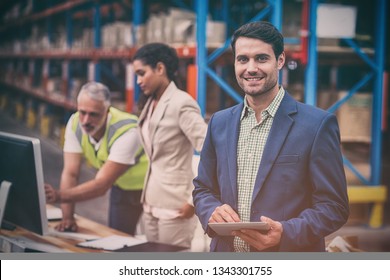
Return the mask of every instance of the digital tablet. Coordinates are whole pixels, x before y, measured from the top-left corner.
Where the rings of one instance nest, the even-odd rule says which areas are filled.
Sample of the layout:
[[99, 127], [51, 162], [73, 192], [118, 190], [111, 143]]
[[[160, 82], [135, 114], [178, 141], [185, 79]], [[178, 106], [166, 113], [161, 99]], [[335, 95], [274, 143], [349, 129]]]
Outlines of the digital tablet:
[[264, 222], [229, 222], [227, 223], [209, 223], [210, 228], [214, 230], [218, 235], [227, 236], [227, 235], [231, 235], [231, 232], [235, 230], [248, 229], [252, 229], [264, 232], [267, 232], [270, 228], [269, 224]]

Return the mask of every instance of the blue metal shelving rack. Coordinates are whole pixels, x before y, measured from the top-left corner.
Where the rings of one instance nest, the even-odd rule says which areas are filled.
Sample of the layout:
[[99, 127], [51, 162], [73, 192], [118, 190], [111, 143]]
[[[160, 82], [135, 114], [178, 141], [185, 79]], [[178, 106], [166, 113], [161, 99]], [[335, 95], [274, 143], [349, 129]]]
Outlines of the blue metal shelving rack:
[[[231, 97], [238, 102], [242, 102], [242, 97], [221, 78], [209, 65], [213, 62], [225, 51], [230, 47], [230, 40], [227, 40], [223, 46], [215, 51], [209, 56], [207, 54], [206, 29], [207, 16], [209, 8], [209, 1], [196, 0], [195, 2], [197, 17], [197, 50], [196, 63], [198, 67], [198, 102], [200, 106], [202, 114], [205, 115], [206, 111], [206, 91], [207, 77], [211, 78]], [[282, 0], [277, 0], [275, 1], [267, 1], [268, 6], [251, 19], [248, 21], [254, 21], [263, 19], [267, 16], [269, 16], [271, 20], [270, 21], [278, 28], [280, 28], [282, 24]], [[229, 6], [229, 0], [223, 0], [223, 9]]]
[[[371, 174], [370, 178], [365, 178], [353, 165], [345, 156], [344, 163], [360, 180], [365, 185], [372, 185], [370, 186], [380, 185], [381, 175], [382, 132], [381, 127], [383, 116], [383, 78], [385, 58], [385, 44], [386, 40], [385, 36], [386, 32], [385, 17], [386, 12], [387, 0], [376, 0], [376, 15], [375, 29], [377, 33], [375, 36], [375, 55], [373, 60], [351, 39], [347, 38], [343, 39], [359, 56], [371, 69], [371, 72], [361, 79], [348, 93], [345, 97], [337, 102], [327, 110], [333, 113], [344, 103], [356, 93], [357, 91], [371, 80], [374, 82], [372, 111], [371, 148], [370, 164], [371, 168]], [[310, 6], [309, 33], [312, 34], [309, 38], [309, 55], [305, 78], [305, 102], [312, 105], [316, 105], [317, 81], [317, 53], [316, 48], [317, 44], [316, 29], [316, 15], [318, 0], [310, 0]]]
[[[375, 55], [374, 59], [369, 58], [351, 39], [344, 39], [345, 42], [354, 49], [359, 56], [371, 67], [372, 72], [368, 74], [351, 89], [345, 98], [339, 101], [328, 109], [331, 113], [335, 111], [364, 85], [371, 79], [374, 81], [373, 98], [372, 133], [372, 143], [370, 163], [371, 167], [371, 174], [370, 178], [364, 178], [354, 166], [344, 157], [345, 164], [360, 180], [365, 185], [379, 185], [381, 178], [381, 148], [382, 144], [381, 123], [383, 116], [382, 108], [384, 61], [385, 41], [386, 28], [385, 19], [387, 0], [376, 0], [376, 18]], [[200, 106], [202, 114], [206, 115], [207, 77], [212, 78], [221, 88], [224, 92], [237, 102], [242, 102], [242, 96], [235, 91], [230, 85], [226, 83], [214, 69], [210, 65], [223, 53], [230, 47], [230, 40], [227, 40], [224, 45], [209, 55], [208, 54], [206, 38], [206, 29], [207, 15], [209, 12], [209, 0], [194, 0], [194, 8], [197, 15], [197, 37], [196, 64], [198, 68], [197, 84], [198, 102]], [[319, 0], [309, 0], [309, 10], [308, 61], [305, 72], [305, 103], [316, 106], [318, 62], [316, 27], [316, 15]], [[267, 17], [280, 31], [282, 26], [282, 14], [283, 0], [277, 0], [275, 1], [267, 0], [265, 8], [249, 21], [261, 20]], [[134, 25], [142, 24], [143, 5], [141, 0], [134, 0]], [[222, 13], [225, 20], [229, 21], [228, 10], [230, 0], [222, 0]]]

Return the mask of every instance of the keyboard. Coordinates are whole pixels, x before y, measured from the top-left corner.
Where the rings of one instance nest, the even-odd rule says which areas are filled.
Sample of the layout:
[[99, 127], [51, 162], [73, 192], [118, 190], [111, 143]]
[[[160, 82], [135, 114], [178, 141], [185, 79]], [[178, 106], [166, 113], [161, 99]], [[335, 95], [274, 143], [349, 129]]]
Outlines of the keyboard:
[[5, 253], [18, 252], [37, 252], [58, 253], [62, 253], [71, 252], [68, 250], [62, 249], [58, 247], [48, 244], [42, 243], [35, 241], [23, 236], [19, 237], [12, 237], [0, 236], [0, 251]]

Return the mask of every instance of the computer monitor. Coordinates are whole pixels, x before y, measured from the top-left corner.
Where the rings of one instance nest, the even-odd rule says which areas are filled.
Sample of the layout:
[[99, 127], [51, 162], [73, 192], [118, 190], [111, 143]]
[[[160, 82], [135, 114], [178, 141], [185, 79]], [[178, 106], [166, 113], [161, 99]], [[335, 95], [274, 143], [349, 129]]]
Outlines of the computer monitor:
[[3, 219], [3, 224], [6, 223], [24, 228], [40, 235], [46, 235], [48, 232], [48, 226], [46, 212], [46, 205], [40, 141], [39, 139], [25, 136], [2, 132], [0, 130], [0, 182], [7, 181], [11, 183], [8, 194]]

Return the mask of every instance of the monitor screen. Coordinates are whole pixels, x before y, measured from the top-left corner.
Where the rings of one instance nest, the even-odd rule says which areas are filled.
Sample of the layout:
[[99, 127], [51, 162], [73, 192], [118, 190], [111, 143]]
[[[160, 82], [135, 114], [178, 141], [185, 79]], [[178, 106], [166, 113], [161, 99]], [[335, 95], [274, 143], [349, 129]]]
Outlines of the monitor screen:
[[47, 234], [48, 228], [46, 213], [46, 204], [40, 142], [39, 139], [8, 133], [0, 132], [0, 182], [7, 181], [11, 183], [4, 213], [3, 221], [23, 228], [38, 234], [43, 235]]

